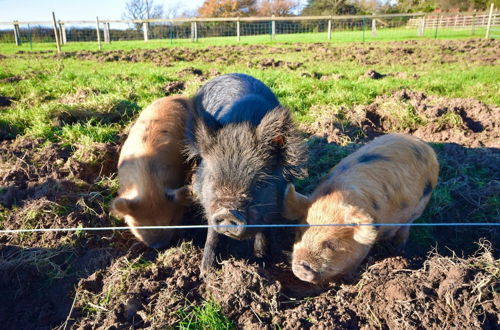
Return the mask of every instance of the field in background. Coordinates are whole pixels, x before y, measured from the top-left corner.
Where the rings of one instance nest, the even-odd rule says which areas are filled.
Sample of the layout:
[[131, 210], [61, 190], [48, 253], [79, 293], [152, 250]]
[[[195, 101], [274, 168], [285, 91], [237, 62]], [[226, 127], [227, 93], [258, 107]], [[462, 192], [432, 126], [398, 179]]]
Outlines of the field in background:
[[[275, 40], [271, 40], [271, 35], [267, 34], [252, 36], [242, 36], [241, 41], [237, 41], [235, 36], [199, 38], [197, 42], [194, 42], [190, 39], [152, 39], [146, 42], [142, 40], [120, 41], [114, 41], [109, 44], [102, 43], [102, 50], [122, 50], [145, 49], [154, 49], [160, 47], [175, 47], [179, 46], [188, 47], [202, 47], [228, 45], [267, 44], [265, 45], [280, 44], [291, 44], [299, 42], [309, 43], [316, 42], [326, 42], [334, 44], [354, 42], [387, 41], [415, 40], [434, 39], [444, 39], [479, 38], [484, 37], [485, 32], [485, 28], [476, 28], [473, 34], [470, 29], [452, 29], [440, 28], [438, 32], [434, 29], [427, 29], [423, 36], [417, 36], [416, 29], [400, 28], [395, 29], [379, 29], [374, 38], [370, 30], [364, 31], [333, 31], [331, 40], [327, 41], [327, 33], [294, 33], [277, 35]], [[0, 54], [10, 54], [20, 51], [56, 51], [55, 43], [44, 43], [36, 42], [31, 44], [25, 41], [20, 47], [12, 43], [0, 43]], [[83, 50], [98, 51], [98, 46], [97, 42], [70, 42], [62, 46], [62, 51], [79, 51]]]
[[[191, 95], [210, 78], [229, 72], [249, 73], [267, 84], [293, 113], [309, 149], [308, 178], [295, 182], [300, 193], [310, 193], [328, 170], [342, 158], [376, 136], [390, 132], [406, 132], [431, 142], [439, 157], [441, 168], [440, 180], [421, 222], [499, 222], [500, 216], [500, 151], [500, 91], [499, 41], [479, 39], [439, 40], [393, 40], [410, 38], [403, 29], [383, 43], [371, 42], [368, 30], [365, 43], [337, 42], [341, 34], [332, 33], [332, 42], [323, 42], [326, 34], [278, 36], [276, 42], [261, 44], [269, 35], [236, 44], [235, 39], [204, 40], [160, 49], [167, 41], [135, 41], [103, 45], [103, 52], [97, 52], [95, 43], [68, 43], [59, 57], [51, 44], [37, 44], [35, 51], [51, 50], [47, 53], [16, 53], [18, 49], [29, 50], [29, 46], [0, 45], [0, 148], [0, 229], [124, 225], [108, 213], [109, 205], [117, 191], [116, 164], [118, 153], [128, 128], [142, 108], [161, 96], [179, 93]], [[65, 323], [83, 328], [134, 327], [225, 328], [266, 325], [284, 328], [313, 327], [442, 327], [494, 328], [498, 324], [499, 232], [494, 227], [452, 228], [412, 228], [409, 246], [400, 254], [383, 245], [377, 246], [352, 280], [323, 287], [309, 286], [292, 277], [287, 254], [280, 251], [264, 265], [254, 261], [248, 254], [250, 244], [226, 240], [224, 251], [233, 251], [235, 258], [222, 251], [223, 264], [206, 279], [201, 281], [198, 269], [205, 232], [199, 231], [184, 232], [177, 245], [165, 251], [147, 250], [127, 232], [88, 233], [84, 232], [0, 235], [0, 297], [0, 318], [6, 328], [63, 327]], [[291, 250], [291, 231], [278, 232], [284, 251]], [[195, 209], [187, 219], [194, 224], [202, 221]], [[360, 32], [344, 38], [361, 38]], [[427, 253], [434, 250], [447, 256]]]

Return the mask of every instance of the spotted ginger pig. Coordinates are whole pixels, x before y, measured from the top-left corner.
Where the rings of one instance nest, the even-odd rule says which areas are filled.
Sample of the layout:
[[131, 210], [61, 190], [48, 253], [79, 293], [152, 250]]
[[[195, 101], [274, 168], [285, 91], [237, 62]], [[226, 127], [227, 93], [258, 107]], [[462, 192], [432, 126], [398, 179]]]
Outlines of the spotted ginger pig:
[[139, 117], [131, 129], [121, 151], [118, 164], [118, 177], [120, 185], [119, 196], [112, 202], [112, 211], [117, 215], [124, 218], [127, 224], [132, 227], [133, 234], [146, 245], [153, 248], [165, 247], [171, 239], [173, 231], [156, 229], [139, 229], [138, 226], [178, 225], [182, 219], [185, 207], [189, 200], [188, 190], [186, 186], [189, 176], [190, 168], [183, 153], [184, 147], [185, 125], [192, 109], [191, 100], [182, 96], [171, 96], [159, 99], [143, 110]]
[[303, 196], [295, 191], [293, 185], [288, 186], [285, 194], [284, 217], [291, 219], [304, 219], [309, 225], [335, 224], [359, 224], [356, 226], [307, 227], [299, 229], [293, 249], [292, 266], [293, 273], [301, 280], [317, 284], [331, 280], [354, 270], [367, 255], [375, 242], [384, 239], [393, 239], [397, 246], [403, 246], [408, 239], [410, 226], [365, 226], [360, 224], [378, 224], [391, 223], [402, 224], [411, 223], [422, 214], [438, 181], [439, 165], [434, 151], [428, 144], [411, 136], [400, 134], [389, 134], [376, 139], [344, 159], [330, 171], [329, 175], [316, 189], [310, 197]]

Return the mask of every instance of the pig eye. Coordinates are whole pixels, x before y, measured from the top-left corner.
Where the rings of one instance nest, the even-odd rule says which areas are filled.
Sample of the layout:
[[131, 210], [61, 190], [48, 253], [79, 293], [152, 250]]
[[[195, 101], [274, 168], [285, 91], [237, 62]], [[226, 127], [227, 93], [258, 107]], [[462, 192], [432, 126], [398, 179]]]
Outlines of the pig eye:
[[325, 241], [322, 243], [322, 247], [325, 249], [328, 249], [335, 252], [336, 248], [333, 242], [329, 241]]

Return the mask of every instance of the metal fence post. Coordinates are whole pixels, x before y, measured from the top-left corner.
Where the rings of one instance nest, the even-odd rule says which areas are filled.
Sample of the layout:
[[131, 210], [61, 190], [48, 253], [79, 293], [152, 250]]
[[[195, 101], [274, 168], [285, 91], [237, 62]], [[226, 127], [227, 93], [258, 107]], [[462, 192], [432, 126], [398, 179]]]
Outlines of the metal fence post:
[[491, 27], [493, 13], [494, 7], [494, 3], [491, 3], [490, 9], [489, 13], [487, 26], [485, 36], [486, 39], [489, 38]]
[[14, 30], [15, 42], [17, 46], [23, 45], [22, 44], [22, 43], [20, 35], [19, 24], [15, 23], [18, 21], [15, 21], [14, 24]]
[[274, 20], [275, 16], [276, 15], [272, 15], [272, 19], [273, 17], [271, 24], [271, 39], [274, 40], [275, 40], [276, 25], [276, 21]]
[[[372, 17], [372, 37], [374, 37], [375, 39], [376, 35], [376, 21], [375, 17]], [[374, 16], [375, 16], [375, 13], [371, 14]]]
[[148, 40], [148, 24], [150, 23], [146, 22], [143, 22], [143, 33], [144, 41], [147, 42]]
[[99, 25], [99, 20], [97, 16], [96, 19], [96, 30], [97, 36], [98, 48], [100, 51], [102, 47], [101, 46], [100, 30]]
[[331, 17], [328, 21], [328, 40], [331, 40], [332, 25], [332, 21]]
[[61, 51], [60, 43], [57, 29], [57, 25], [56, 21], [55, 14], [56, 13], [52, 12], [53, 24], [54, 31], [56, 44], [57, 48], [57, 52], [60, 53]]
[[237, 17], [236, 26], [237, 41], [240, 42], [240, 22], [239, 17]]

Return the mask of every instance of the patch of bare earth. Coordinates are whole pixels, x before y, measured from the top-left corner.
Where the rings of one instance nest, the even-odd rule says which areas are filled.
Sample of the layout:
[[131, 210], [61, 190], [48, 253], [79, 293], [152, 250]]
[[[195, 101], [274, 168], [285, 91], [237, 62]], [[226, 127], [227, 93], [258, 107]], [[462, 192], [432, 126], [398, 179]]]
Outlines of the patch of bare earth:
[[[44, 144], [41, 140], [21, 138], [12, 141], [4, 141], [0, 143], [0, 184], [3, 188], [0, 192], [0, 210], [4, 212], [4, 220], [1, 225], [6, 229], [29, 228], [49, 228], [103, 225], [109, 225], [111, 220], [108, 214], [107, 206], [102, 200], [103, 196], [111, 195], [110, 187], [97, 183], [101, 178], [109, 176], [115, 172], [118, 155], [116, 144], [96, 144], [91, 147], [79, 147], [74, 151], [57, 143]], [[59, 232], [48, 232], [43, 234], [29, 235], [8, 235], [0, 236], [0, 243], [34, 247], [55, 247], [60, 245], [62, 240], [69, 243], [75, 241], [92, 245], [93, 235]]]
[[284, 329], [311, 328], [348, 328], [361, 329], [384, 328], [447, 328], [494, 329], [500, 320], [500, 301], [498, 295], [498, 285], [500, 266], [499, 260], [495, 259], [488, 244], [484, 243], [475, 255], [467, 258], [445, 257], [432, 252], [424, 263], [416, 263], [401, 257], [393, 257], [365, 264], [366, 269], [359, 272], [359, 280], [331, 284], [307, 298], [299, 293], [315, 292], [311, 288], [297, 280], [291, 281], [274, 267], [266, 268], [240, 260], [230, 259], [223, 262], [220, 270], [213, 270], [204, 280], [200, 280], [198, 269], [202, 252], [187, 242], [179, 247], [154, 256], [153, 252], [143, 252], [138, 255], [133, 251], [117, 259], [104, 270], [100, 270], [79, 282], [75, 308], [71, 316], [77, 328], [84, 329], [105, 328], [165, 328], [177, 326], [182, 319], [179, 310], [189, 310], [193, 305], [199, 306], [206, 300], [215, 301], [238, 328], [271, 328], [277, 326]]
[[422, 93], [408, 90], [400, 90], [391, 95], [377, 97], [372, 104], [365, 106], [356, 106], [351, 109], [336, 109], [320, 106], [312, 111], [318, 113], [318, 119], [315, 123], [302, 127], [306, 132], [327, 138], [329, 142], [343, 144], [372, 138], [390, 132], [399, 132], [412, 134], [429, 142], [452, 142], [471, 147], [485, 147], [500, 148], [500, 107], [486, 104], [474, 99], [449, 98], [433, 96], [428, 96]]
[[[500, 41], [476, 38], [465, 40], [417, 40], [386, 42], [369, 42], [362, 44], [357, 43], [342, 45], [333, 45], [329, 43], [296, 43], [292, 45], [282, 45], [278, 44], [274, 46], [260, 45], [242, 45], [212, 46], [204, 48], [177, 47], [141, 50], [118, 50], [98, 52], [94, 51], [65, 52], [61, 55], [55, 55], [51, 52], [19, 52], [12, 56], [19, 57], [34, 56], [46, 58], [60, 57], [107, 62], [119, 61], [132, 62], [151, 62], [161, 66], [171, 66], [180, 61], [186, 62], [219, 63], [230, 65], [237, 63], [248, 63], [250, 58], [250, 66], [264, 69], [270, 67], [287, 67], [293, 70], [307, 62], [328, 61], [348, 61], [366, 65], [400, 64], [407, 65], [457, 63], [472, 63], [493, 65], [498, 64], [499, 58]], [[277, 55], [295, 53], [308, 54], [308, 59], [301, 64], [272, 59], [268, 59], [269, 54]]]

